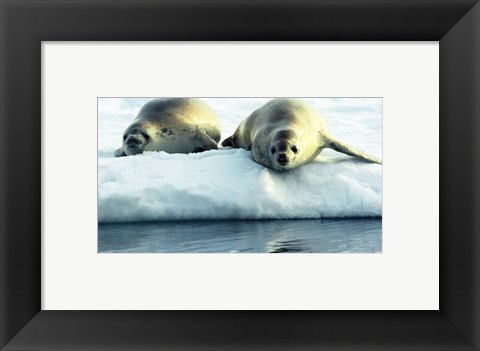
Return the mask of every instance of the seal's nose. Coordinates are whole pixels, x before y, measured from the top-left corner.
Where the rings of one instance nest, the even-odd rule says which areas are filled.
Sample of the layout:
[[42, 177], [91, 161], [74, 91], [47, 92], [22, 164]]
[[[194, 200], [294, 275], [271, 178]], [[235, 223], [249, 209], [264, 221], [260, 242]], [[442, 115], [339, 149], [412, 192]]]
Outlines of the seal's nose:
[[284, 163], [288, 162], [288, 158], [286, 154], [284, 153], [279, 153], [277, 158], [280, 163]]

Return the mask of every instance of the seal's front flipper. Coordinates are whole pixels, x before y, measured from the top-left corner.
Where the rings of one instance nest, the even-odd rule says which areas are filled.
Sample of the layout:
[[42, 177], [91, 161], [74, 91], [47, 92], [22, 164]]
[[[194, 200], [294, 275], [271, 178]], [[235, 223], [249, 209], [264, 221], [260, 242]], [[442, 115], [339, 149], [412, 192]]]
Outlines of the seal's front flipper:
[[233, 147], [234, 146], [233, 143], [233, 135], [229, 137], [223, 141], [221, 145], [225, 147], [225, 146], [229, 146]]
[[216, 149], [218, 148], [217, 143], [217, 142], [210, 137], [206, 132], [198, 130], [195, 137], [194, 150], [194, 152], [202, 152], [207, 150]]
[[356, 149], [342, 142], [331, 137], [325, 141], [324, 147], [333, 149], [338, 152], [346, 154], [363, 160], [367, 162], [373, 163], [382, 164], [382, 162]]
[[122, 147], [118, 149], [117, 149], [114, 154], [116, 158], [117, 157], [120, 157], [127, 156], [124, 151]]

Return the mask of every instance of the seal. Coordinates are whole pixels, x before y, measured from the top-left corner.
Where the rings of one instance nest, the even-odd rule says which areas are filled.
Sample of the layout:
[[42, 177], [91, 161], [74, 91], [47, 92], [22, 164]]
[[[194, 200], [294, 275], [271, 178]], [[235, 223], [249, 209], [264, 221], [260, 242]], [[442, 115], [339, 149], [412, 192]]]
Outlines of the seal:
[[328, 148], [357, 158], [367, 162], [381, 164], [381, 162], [370, 156], [334, 138], [327, 133], [324, 120], [318, 112], [302, 100], [281, 98], [271, 100], [256, 110], [237, 127], [233, 135], [223, 141], [221, 146], [229, 146], [250, 150], [254, 161], [265, 166], [277, 171], [291, 170], [315, 159], [323, 149]]
[[164, 151], [168, 153], [187, 153], [200, 152], [212, 149], [217, 149], [217, 144], [220, 140], [221, 136], [219, 119], [208, 105], [199, 99], [191, 98], [159, 98], [148, 102], [141, 108], [137, 116], [124, 132], [122, 147], [115, 151], [116, 157], [140, 154], [145, 151]]

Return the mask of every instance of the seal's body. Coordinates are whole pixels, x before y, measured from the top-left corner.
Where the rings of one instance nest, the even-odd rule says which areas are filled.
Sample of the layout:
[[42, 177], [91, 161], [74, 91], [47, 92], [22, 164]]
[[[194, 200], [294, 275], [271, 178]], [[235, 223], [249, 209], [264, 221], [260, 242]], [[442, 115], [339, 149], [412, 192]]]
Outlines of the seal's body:
[[368, 162], [381, 164], [381, 162], [364, 153], [353, 148], [331, 137], [327, 132], [323, 118], [309, 105], [299, 99], [273, 99], [256, 110], [239, 125], [233, 135], [223, 141], [222, 145], [251, 150], [253, 159], [258, 163], [275, 170], [280, 171], [293, 169], [311, 161], [318, 156], [324, 148], [330, 148], [342, 153], [353, 156]]
[[168, 153], [185, 153], [200, 152], [212, 149], [217, 149], [217, 144], [220, 139], [220, 123], [218, 118], [208, 105], [198, 99], [190, 98], [167, 98], [165, 99], [155, 99], [147, 103], [142, 107], [134, 121], [125, 131], [123, 137], [123, 146], [114, 152], [116, 157], [139, 154], [145, 151], [164, 151]]

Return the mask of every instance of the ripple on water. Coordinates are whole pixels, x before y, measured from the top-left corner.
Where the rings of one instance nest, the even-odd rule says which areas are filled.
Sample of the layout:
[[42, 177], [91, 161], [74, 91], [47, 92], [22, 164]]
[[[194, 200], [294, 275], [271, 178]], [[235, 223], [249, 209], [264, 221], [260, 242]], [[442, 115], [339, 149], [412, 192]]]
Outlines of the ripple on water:
[[380, 253], [382, 249], [382, 218], [370, 219], [363, 219], [307, 220], [247, 220], [213, 221], [189, 221], [100, 224], [98, 228], [98, 252], [103, 253], [123, 252], [142, 253], [168, 252], [173, 253], [199, 252], [208, 253], [343, 253]]

